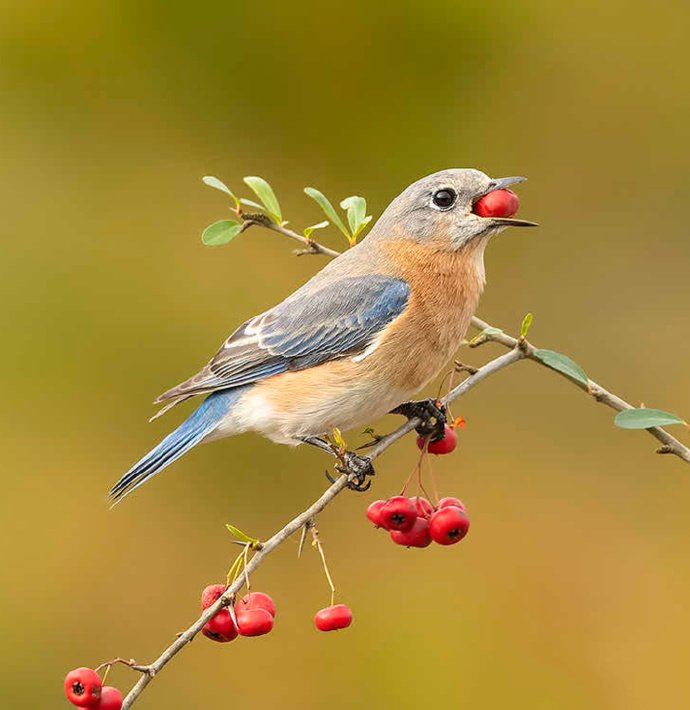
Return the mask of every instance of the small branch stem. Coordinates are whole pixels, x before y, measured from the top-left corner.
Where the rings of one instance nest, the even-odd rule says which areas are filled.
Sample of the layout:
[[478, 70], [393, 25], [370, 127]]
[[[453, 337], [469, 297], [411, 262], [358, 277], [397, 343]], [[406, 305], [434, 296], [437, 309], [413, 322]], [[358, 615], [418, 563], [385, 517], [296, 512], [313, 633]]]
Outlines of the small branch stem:
[[[495, 342], [512, 349], [519, 348], [526, 358], [531, 360], [561, 376], [584, 392], [593, 397], [595, 401], [605, 405], [618, 412], [635, 408], [631, 404], [606, 389], [592, 380], [586, 385], [565, 375], [549, 367], [535, 355], [537, 348], [525, 339], [517, 339], [504, 333], [494, 333], [484, 336], [486, 342]], [[660, 427], [652, 427], [644, 430], [664, 445], [656, 452], [665, 454], [672, 453], [690, 465], [690, 449], [664, 429]], [[481, 331], [491, 327], [487, 323], [474, 316], [472, 320], [472, 325]]]
[[308, 253], [317, 254], [321, 254], [333, 257], [337, 257], [340, 253], [294, 231], [282, 225], [278, 225], [265, 215], [259, 213], [255, 214], [250, 214], [240, 213], [240, 217], [244, 220], [244, 228], [245, 230], [254, 225], [261, 226], [271, 230], [289, 238], [300, 242], [308, 248], [298, 253], [303, 254]]
[[334, 604], [336, 589], [329, 570], [317, 527], [314, 520], [311, 525], [312, 538], [313, 544], [317, 549], [320, 556], [323, 567], [331, 593], [331, 606]]

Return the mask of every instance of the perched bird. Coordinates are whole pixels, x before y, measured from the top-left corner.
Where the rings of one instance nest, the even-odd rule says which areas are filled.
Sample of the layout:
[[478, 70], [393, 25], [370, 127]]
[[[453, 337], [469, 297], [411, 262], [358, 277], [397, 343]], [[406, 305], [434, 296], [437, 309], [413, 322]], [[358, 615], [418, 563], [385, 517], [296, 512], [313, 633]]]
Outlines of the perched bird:
[[208, 395], [185, 421], [122, 476], [109, 493], [115, 503], [198, 444], [248, 431], [256, 431], [276, 442], [292, 445], [308, 443], [327, 448], [323, 436], [335, 427], [346, 431], [392, 411], [413, 417], [422, 411], [409, 400], [434, 378], [452, 356], [467, 331], [485, 282], [484, 251], [490, 238], [509, 226], [534, 226], [534, 223], [509, 217], [482, 217], [473, 212], [474, 203], [490, 192], [524, 180], [520, 177], [493, 179], [475, 169], [446, 169], [418, 180], [392, 201], [370, 232], [361, 242], [335, 259], [280, 304], [246, 321], [230, 335], [209, 363], [194, 376], [162, 394], [155, 402], [167, 402], [163, 411], [195, 395]]

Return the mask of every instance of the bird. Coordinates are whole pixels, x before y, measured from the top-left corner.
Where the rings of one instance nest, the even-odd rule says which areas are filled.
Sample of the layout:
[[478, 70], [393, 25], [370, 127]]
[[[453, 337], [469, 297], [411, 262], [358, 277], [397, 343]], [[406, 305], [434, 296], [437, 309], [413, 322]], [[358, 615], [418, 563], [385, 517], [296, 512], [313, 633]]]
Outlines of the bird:
[[[224, 342], [206, 366], [190, 378], [161, 394], [154, 402], [165, 405], [159, 414], [190, 398], [206, 395], [200, 405], [170, 434], [128, 470], [109, 491], [112, 503], [118, 502], [198, 444], [254, 430], [275, 442], [292, 446], [307, 443], [329, 450], [328, 432], [351, 430], [392, 411], [410, 417], [432, 413], [443, 416], [433, 401], [412, 399], [442, 370], [464, 338], [485, 284], [484, 251], [491, 237], [510, 227], [537, 226], [534, 222], [508, 217], [484, 217], [473, 213], [473, 205], [487, 193], [524, 181], [524, 177], [492, 178], [477, 169], [453, 168], [433, 173], [411, 184], [389, 204], [366, 237], [330, 262], [278, 305], [243, 322]], [[373, 472], [366, 457], [352, 454], [351, 462], [365, 465], [363, 475]]]

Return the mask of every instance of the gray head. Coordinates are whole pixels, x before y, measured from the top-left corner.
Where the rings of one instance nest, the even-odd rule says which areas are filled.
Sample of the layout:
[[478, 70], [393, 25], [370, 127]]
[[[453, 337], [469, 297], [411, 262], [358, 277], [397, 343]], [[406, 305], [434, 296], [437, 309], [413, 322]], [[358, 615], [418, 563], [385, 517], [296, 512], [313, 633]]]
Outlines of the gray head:
[[456, 250], [480, 237], [489, 237], [510, 226], [536, 226], [536, 223], [514, 218], [481, 217], [473, 213], [473, 206], [479, 198], [494, 190], [504, 188], [527, 179], [523, 177], [491, 178], [477, 169], [447, 169], [422, 178], [405, 189], [386, 209], [372, 232], [371, 237], [391, 237], [411, 239], [422, 242], [431, 242]]

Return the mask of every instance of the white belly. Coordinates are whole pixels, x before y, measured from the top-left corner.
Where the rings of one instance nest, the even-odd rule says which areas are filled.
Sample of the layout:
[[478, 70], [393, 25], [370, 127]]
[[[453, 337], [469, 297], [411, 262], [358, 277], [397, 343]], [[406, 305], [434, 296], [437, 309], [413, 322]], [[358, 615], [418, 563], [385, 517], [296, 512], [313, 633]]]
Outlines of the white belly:
[[279, 408], [269, 403], [259, 388], [252, 388], [242, 397], [205, 441], [209, 441], [248, 431], [255, 431], [278, 443], [296, 445], [305, 437], [322, 435], [330, 432], [333, 426], [345, 431], [359, 427], [385, 414], [402, 402], [410, 398], [412, 393], [393, 390], [389, 387], [382, 386], [373, 390], [371, 386], [353, 385], [337, 395], [330, 391], [328, 399], [311, 398], [304, 400], [282, 403]]

